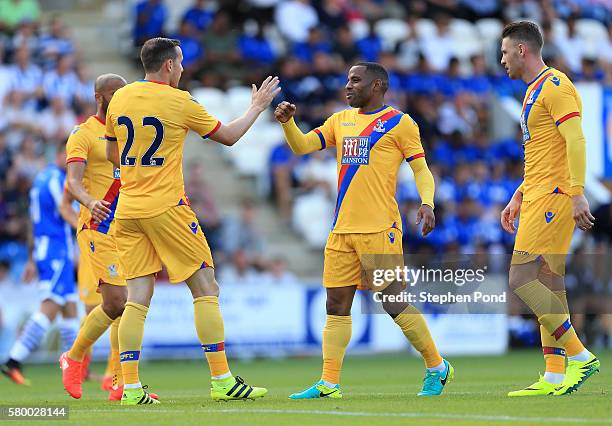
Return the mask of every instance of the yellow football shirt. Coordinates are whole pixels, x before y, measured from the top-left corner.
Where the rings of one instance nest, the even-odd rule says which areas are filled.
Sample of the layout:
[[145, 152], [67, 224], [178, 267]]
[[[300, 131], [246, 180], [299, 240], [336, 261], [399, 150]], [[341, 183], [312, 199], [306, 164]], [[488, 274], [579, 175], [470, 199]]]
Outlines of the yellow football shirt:
[[567, 154], [566, 143], [557, 128], [561, 123], [573, 117], [581, 117], [582, 111], [581, 99], [573, 84], [565, 74], [553, 68], [547, 67], [528, 85], [527, 91], [524, 99], [520, 122], [522, 130], [525, 161], [523, 196], [523, 200], [530, 201], [554, 192], [568, 193], [570, 188], [570, 175]]
[[424, 156], [417, 125], [409, 116], [389, 106], [385, 106], [381, 109], [370, 113], [361, 113], [356, 109], [348, 109], [334, 114], [321, 126], [313, 130], [321, 140], [322, 148], [335, 145], [337, 149], [338, 193], [332, 228], [333, 233], [372, 233], [395, 227], [401, 230], [401, 220], [398, 206], [395, 196], [398, 171], [403, 161], [410, 161]]
[[92, 220], [90, 210], [81, 204], [80, 208], [79, 221], [77, 230], [92, 229], [106, 234], [114, 232], [114, 219], [121, 183], [119, 177], [119, 169], [115, 170], [111, 162], [106, 159], [106, 152], [105, 123], [99, 120], [97, 116], [91, 116], [84, 122], [74, 128], [67, 142], [67, 163], [79, 161], [86, 163], [83, 179], [83, 185], [86, 191], [95, 199], [102, 199], [111, 203], [109, 217], [99, 224]]
[[120, 158], [121, 181], [120, 200], [115, 217], [123, 219], [154, 217], [175, 206], [185, 203], [184, 181], [182, 167], [184, 142], [188, 130], [192, 129], [204, 138], [211, 136], [222, 124], [208, 113], [187, 91], [180, 90], [160, 82], [142, 80], [127, 85], [117, 91], [110, 102], [107, 113], [106, 130], [107, 139], [118, 143]]

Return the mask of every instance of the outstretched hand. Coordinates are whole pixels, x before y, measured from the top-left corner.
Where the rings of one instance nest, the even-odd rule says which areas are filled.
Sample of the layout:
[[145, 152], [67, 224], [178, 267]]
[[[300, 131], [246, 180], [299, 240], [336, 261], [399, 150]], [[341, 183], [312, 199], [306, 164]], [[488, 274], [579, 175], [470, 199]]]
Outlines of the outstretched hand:
[[254, 83], [252, 86], [252, 100], [251, 105], [259, 111], [262, 112], [268, 108], [274, 98], [280, 93], [281, 89], [278, 85], [279, 85], [279, 81], [278, 77], [268, 76], [263, 82], [259, 89], [258, 89]]

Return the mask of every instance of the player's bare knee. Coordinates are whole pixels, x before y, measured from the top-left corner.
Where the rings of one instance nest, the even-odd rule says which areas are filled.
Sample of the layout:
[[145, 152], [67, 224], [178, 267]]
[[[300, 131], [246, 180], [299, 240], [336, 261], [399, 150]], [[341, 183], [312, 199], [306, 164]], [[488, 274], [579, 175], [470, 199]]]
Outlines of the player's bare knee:
[[64, 319], [68, 319], [77, 318], [78, 316], [78, 311], [77, 306], [75, 302], [67, 302], [62, 308], [62, 316]]
[[348, 288], [328, 288], [326, 304], [326, 310], [328, 315], [345, 316], [350, 315], [354, 293], [354, 289]]
[[58, 314], [61, 310], [61, 306], [57, 304], [57, 303], [50, 299], [46, 299], [41, 303], [40, 312], [44, 314], [52, 323]]
[[538, 279], [539, 274], [542, 266], [538, 260], [524, 264], [517, 264], [511, 265], [509, 272], [509, 285], [510, 289], [514, 291], [524, 285], [534, 280]]
[[[383, 297], [381, 303], [384, 310], [393, 318], [397, 317], [401, 313], [408, 307], [408, 303], [403, 301], [399, 301], [395, 298]], [[381, 293], [386, 296], [398, 296], [403, 290], [402, 284], [398, 282], [394, 282], [384, 289]]]
[[214, 271], [212, 268], [205, 268], [197, 271], [185, 281], [190, 290], [194, 299], [199, 297], [210, 296], [219, 297], [219, 286], [215, 278]]
[[118, 294], [114, 294], [108, 298], [103, 301], [103, 309], [108, 316], [112, 319], [115, 319], [122, 315], [124, 310], [126, 301], [126, 297], [120, 293]]
[[350, 315], [351, 305], [348, 305], [345, 301], [333, 300], [328, 299], [326, 303], [326, 310], [328, 315], [341, 316], [345, 316]]

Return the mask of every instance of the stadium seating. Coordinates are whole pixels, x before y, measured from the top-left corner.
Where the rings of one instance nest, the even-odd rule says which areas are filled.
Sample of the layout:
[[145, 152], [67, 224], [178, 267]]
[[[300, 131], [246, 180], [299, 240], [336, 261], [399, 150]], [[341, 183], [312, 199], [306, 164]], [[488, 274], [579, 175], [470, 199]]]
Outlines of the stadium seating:
[[389, 19], [382, 19], [376, 23], [375, 28], [376, 33], [383, 41], [383, 47], [387, 50], [392, 50], [398, 42], [402, 41], [410, 35], [410, 29], [404, 21], [397, 19], [387, 18]]

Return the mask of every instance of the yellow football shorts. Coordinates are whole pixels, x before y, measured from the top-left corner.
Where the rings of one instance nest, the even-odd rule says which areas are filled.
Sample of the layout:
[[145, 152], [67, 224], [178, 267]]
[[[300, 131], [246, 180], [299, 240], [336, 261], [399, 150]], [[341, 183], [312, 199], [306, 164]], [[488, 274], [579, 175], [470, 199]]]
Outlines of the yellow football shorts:
[[330, 233], [325, 247], [324, 258], [323, 286], [327, 288], [342, 287], [357, 285], [361, 289], [367, 289], [377, 291], [384, 290], [390, 283], [383, 284], [373, 282], [372, 278], [375, 270], [388, 269], [395, 269], [404, 266], [403, 258], [402, 237], [401, 231], [396, 228], [390, 228], [382, 232], [358, 234], [354, 233], [348, 234]]
[[521, 207], [518, 227], [511, 264], [522, 264], [530, 262], [542, 257], [553, 273], [563, 276], [565, 272], [565, 264], [575, 226], [571, 198], [566, 194], [551, 193], [532, 201], [523, 201]]
[[78, 286], [79, 296], [82, 302], [86, 305], [90, 305], [94, 306], [102, 303], [102, 295], [97, 291], [99, 281], [93, 272], [89, 260], [89, 256], [81, 245], [81, 241], [77, 238], [79, 243], [80, 255], [77, 274], [78, 276]]
[[174, 206], [161, 214], [152, 218], [136, 219], [117, 219], [115, 236], [119, 253], [119, 257], [126, 279], [131, 279], [157, 273], [165, 265], [172, 283], [181, 282], [193, 275], [196, 271], [204, 267], [214, 267], [211, 252], [202, 230], [192, 209], [188, 205]]
[[126, 282], [121, 269], [115, 240], [112, 235], [102, 233], [94, 230], [84, 229], [78, 233], [77, 239], [82, 258], [87, 257], [86, 262], [91, 270], [95, 279], [94, 282], [97, 290], [98, 283], [103, 283], [121, 286], [125, 286]]

